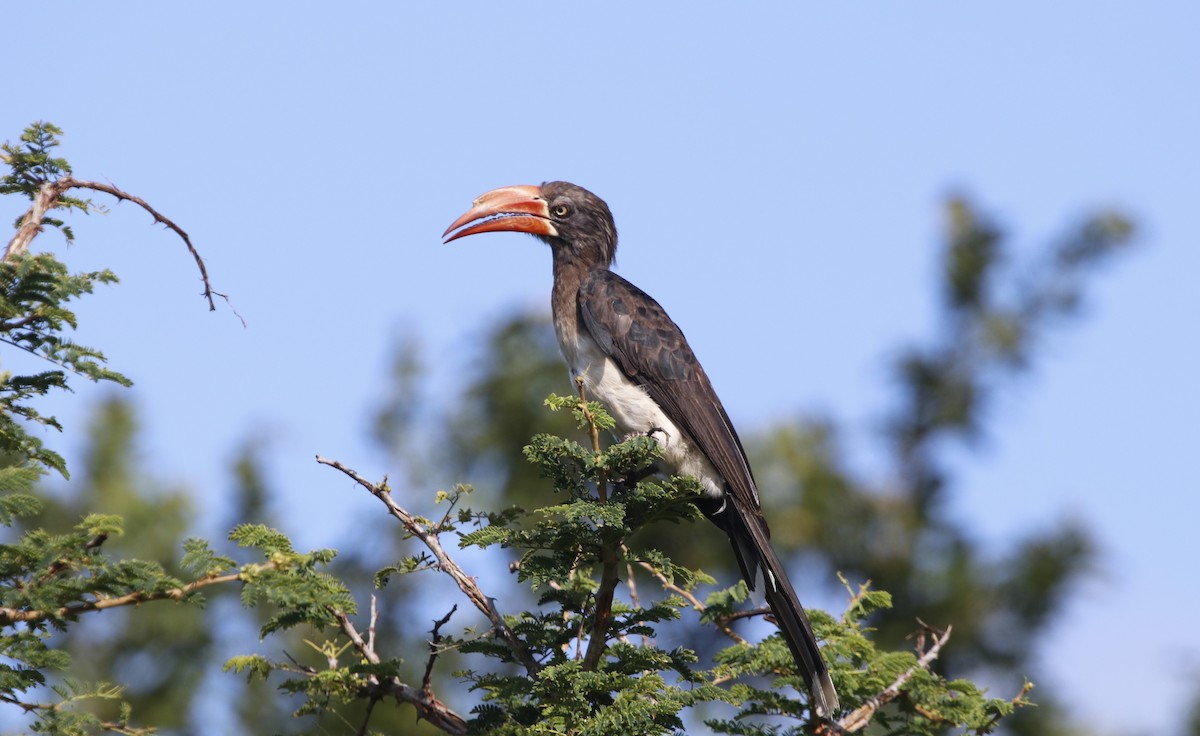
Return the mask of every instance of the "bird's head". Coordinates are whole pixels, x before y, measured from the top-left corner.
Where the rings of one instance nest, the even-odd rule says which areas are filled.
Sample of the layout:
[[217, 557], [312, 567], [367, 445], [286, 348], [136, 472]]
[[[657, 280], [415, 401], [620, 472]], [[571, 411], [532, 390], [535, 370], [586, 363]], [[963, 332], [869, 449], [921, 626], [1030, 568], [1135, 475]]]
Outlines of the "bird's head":
[[504, 187], [492, 190], [475, 199], [472, 208], [453, 222], [444, 234], [447, 243], [459, 238], [485, 232], [510, 231], [530, 233], [549, 244], [556, 254], [605, 266], [611, 265], [615, 258], [617, 234], [611, 211], [604, 201], [589, 191], [570, 183], [555, 181], [536, 186], [528, 185]]

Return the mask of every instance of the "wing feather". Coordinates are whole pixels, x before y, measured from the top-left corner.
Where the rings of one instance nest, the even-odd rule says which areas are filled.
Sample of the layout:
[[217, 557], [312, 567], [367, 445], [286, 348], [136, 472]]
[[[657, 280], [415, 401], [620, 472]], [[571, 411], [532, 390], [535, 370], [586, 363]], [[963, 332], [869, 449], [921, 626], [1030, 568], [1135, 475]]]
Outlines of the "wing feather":
[[582, 325], [595, 342], [633, 382], [640, 386], [689, 437], [706, 456], [729, 486], [733, 502], [757, 513], [759, 506], [758, 492], [743, 446], [709, 380], [680, 329], [654, 299], [619, 275], [607, 270], [596, 270], [584, 279], [579, 292], [578, 303]]
[[578, 295], [578, 308], [582, 326], [600, 349], [635, 383], [640, 386], [707, 457], [724, 481], [729, 508], [722, 502], [704, 513], [729, 534], [742, 574], [753, 590], [759, 568], [764, 570], [765, 595], [814, 700], [817, 714], [829, 716], [839, 710], [837, 695], [811, 626], [780, 560], [770, 544], [768, 526], [760, 511], [758, 491], [742, 444], [708, 378], [681, 331], [654, 299], [623, 278], [608, 270], [596, 270], [583, 280]]

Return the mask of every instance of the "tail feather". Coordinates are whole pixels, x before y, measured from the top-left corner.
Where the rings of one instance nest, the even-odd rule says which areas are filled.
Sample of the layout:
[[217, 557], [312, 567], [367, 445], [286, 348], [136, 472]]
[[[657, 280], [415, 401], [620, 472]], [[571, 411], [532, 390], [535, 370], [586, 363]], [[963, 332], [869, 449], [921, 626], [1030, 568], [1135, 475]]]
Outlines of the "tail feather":
[[778, 558], [768, 545], [761, 553], [760, 559], [764, 569], [764, 591], [766, 599], [779, 624], [782, 633], [803, 675], [812, 697], [817, 714], [824, 717], [831, 717], [839, 711], [839, 701], [827, 667], [808, 619]]
[[838, 697], [808, 618], [796, 594], [783, 565], [770, 543], [766, 525], [757, 519], [747, 519], [741, 510], [730, 504], [723, 504], [717, 512], [707, 514], [711, 520], [728, 533], [741, 571], [749, 587], [754, 590], [758, 571], [763, 571], [765, 598], [779, 625], [782, 634], [807, 685], [815, 710], [820, 717], [831, 717], [839, 711]]

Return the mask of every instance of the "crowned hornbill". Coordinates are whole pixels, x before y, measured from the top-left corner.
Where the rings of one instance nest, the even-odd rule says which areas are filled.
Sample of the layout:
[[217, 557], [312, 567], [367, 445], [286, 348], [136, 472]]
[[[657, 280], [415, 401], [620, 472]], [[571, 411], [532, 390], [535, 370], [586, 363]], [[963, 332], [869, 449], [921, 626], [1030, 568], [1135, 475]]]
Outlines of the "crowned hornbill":
[[606, 405], [622, 431], [652, 434], [662, 447], [664, 463], [677, 474], [697, 477], [706, 492], [697, 504], [702, 512], [729, 536], [744, 579], [753, 590], [759, 569], [764, 572], [765, 596], [811, 692], [818, 713], [831, 717], [838, 709], [837, 696], [811, 627], [781, 562], [770, 544], [768, 526], [761, 512], [758, 492], [742, 444], [709, 380], [679, 328], [654, 299], [611, 270], [617, 244], [617, 231], [607, 203], [587, 190], [563, 181], [540, 185], [503, 187], [484, 194], [446, 230], [447, 242], [469, 235], [497, 231], [529, 232], [549, 244], [553, 257], [552, 311], [557, 338], [573, 378], [582, 376], [586, 391]]

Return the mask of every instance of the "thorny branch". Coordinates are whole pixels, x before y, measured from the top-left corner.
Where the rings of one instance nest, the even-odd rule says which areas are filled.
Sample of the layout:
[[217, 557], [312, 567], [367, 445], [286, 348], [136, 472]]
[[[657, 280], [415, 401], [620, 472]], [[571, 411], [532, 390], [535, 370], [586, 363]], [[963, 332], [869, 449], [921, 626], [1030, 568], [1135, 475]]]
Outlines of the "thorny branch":
[[[368, 677], [373, 690], [370, 694], [371, 703], [387, 695], [398, 701], [412, 704], [420, 716], [436, 727], [454, 736], [459, 736], [467, 733], [467, 724], [465, 720], [438, 699], [428, 687], [415, 688], [404, 683], [394, 676], [382, 683], [374, 674]], [[371, 664], [380, 664], [380, 659], [374, 648], [374, 642], [364, 640], [344, 611], [335, 611], [334, 615], [340, 627], [361, 655]], [[369, 631], [375, 629], [377, 612], [373, 601]], [[360, 732], [365, 734], [365, 720]]]
[[[184, 230], [141, 198], [130, 194], [109, 183], [80, 180], [69, 175], [43, 184], [13, 237], [10, 241], [3, 256], [3, 260], [10, 260], [27, 252], [33, 239], [40, 233], [49, 211], [55, 208], [64, 194], [73, 188], [86, 189], [106, 193], [122, 201], [131, 201], [152, 215], [155, 222], [162, 224], [177, 234], [184, 242], [198, 267], [204, 288], [202, 293], [209, 304], [210, 311], [216, 311], [214, 296], [219, 296], [229, 303], [228, 295], [213, 290], [204, 261]], [[234, 309], [234, 313], [241, 321], [241, 317]]]
[[436, 533], [430, 531], [410, 513], [395, 502], [386, 481], [378, 485], [367, 480], [355, 471], [337, 461], [318, 456], [315, 461], [341, 471], [370, 492], [384, 504], [392, 516], [401, 522], [406, 531], [421, 541], [433, 554], [439, 564], [439, 568], [451, 577], [475, 607], [488, 617], [497, 635], [508, 645], [514, 656], [531, 676], [536, 675], [540, 667], [530, 654], [522, 640], [513, 633], [497, 609], [494, 600], [482, 591], [473, 577], [467, 574], [450, 556], [442, 545]]
[[435, 662], [440, 653], [439, 646], [441, 639], [440, 628], [448, 622], [457, 609], [456, 603], [445, 616], [435, 621], [433, 629], [431, 630], [430, 655], [427, 661], [422, 683], [422, 690], [432, 696], [432, 675]]

